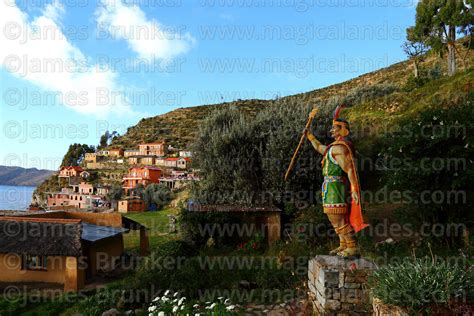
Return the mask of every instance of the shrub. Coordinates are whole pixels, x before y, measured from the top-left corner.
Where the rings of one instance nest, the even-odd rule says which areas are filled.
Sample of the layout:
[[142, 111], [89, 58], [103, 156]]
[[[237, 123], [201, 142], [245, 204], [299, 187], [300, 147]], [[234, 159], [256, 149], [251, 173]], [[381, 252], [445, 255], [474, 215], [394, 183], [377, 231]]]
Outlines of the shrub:
[[319, 173], [315, 172], [319, 160], [309, 142], [305, 142], [300, 154], [298, 162], [288, 182], [284, 182], [283, 177], [310, 111], [310, 106], [298, 104], [293, 101], [287, 101], [273, 105], [258, 113], [255, 118], [250, 119], [236, 108], [231, 107], [219, 108], [204, 120], [194, 145], [195, 161], [201, 172], [202, 178], [200, 182], [191, 189], [193, 197], [203, 203], [220, 204], [268, 204], [272, 203], [281, 204], [286, 200], [297, 200], [314, 201], [313, 193], [316, 188], [315, 183]]
[[381, 268], [375, 271], [368, 281], [370, 285], [374, 296], [380, 299], [383, 303], [397, 306], [405, 308], [411, 312], [419, 313], [433, 304], [447, 305], [450, 301], [465, 299], [467, 295], [474, 293], [474, 284], [473, 271], [472, 267], [467, 270], [459, 264], [452, 264], [446, 261], [439, 262], [426, 258], [389, 265]]
[[[397, 128], [384, 136], [385, 147], [381, 149], [383, 160], [389, 168], [385, 171], [384, 179], [391, 189], [401, 191], [410, 190], [410, 194], [403, 202], [417, 207], [411, 213], [412, 217], [417, 217], [420, 221], [440, 223], [469, 223], [472, 201], [468, 196], [463, 197], [462, 193], [467, 195], [469, 191], [465, 191], [470, 185], [473, 173], [469, 161], [474, 154], [472, 145], [474, 132], [472, 106], [444, 109], [427, 109], [420, 113], [408, 116], [400, 120]], [[443, 193], [442, 197], [430, 195], [431, 199], [420, 200], [425, 192], [434, 192]], [[394, 162], [403, 162], [402, 166], [392, 164]]]
[[144, 189], [143, 195], [145, 203], [149, 206], [155, 206], [158, 210], [169, 204], [172, 198], [172, 194], [170, 189], [166, 185], [162, 184], [150, 184]]
[[241, 240], [233, 236], [229, 233], [224, 233], [228, 230], [224, 230], [226, 226], [229, 227], [243, 225], [242, 219], [232, 213], [206, 212], [190, 212], [183, 208], [182, 207], [179, 216], [179, 222], [181, 234], [184, 240], [198, 247], [204, 245], [211, 236], [213, 238], [217, 246], [220, 246], [228, 244], [235, 244]]
[[342, 98], [341, 103], [345, 104], [354, 105], [367, 102], [372, 100], [375, 98], [381, 97], [389, 95], [398, 90], [398, 86], [391, 84], [375, 84], [377, 85], [364, 86], [351, 90], [346, 96]]

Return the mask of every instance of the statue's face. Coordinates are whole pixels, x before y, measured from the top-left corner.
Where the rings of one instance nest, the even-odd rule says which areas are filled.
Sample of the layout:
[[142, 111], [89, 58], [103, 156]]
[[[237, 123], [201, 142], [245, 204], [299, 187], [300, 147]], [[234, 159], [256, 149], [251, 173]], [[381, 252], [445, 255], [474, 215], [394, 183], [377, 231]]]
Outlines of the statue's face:
[[341, 126], [337, 125], [333, 125], [330, 131], [331, 137], [335, 139], [337, 139], [340, 135]]

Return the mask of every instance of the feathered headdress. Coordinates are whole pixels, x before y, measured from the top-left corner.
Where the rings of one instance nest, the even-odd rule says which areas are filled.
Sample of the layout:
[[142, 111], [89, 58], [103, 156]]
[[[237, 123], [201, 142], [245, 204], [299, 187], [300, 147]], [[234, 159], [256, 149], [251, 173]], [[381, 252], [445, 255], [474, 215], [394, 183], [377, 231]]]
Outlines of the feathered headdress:
[[349, 136], [349, 126], [348, 122], [339, 118], [340, 113], [341, 109], [345, 107], [346, 106], [342, 104], [337, 106], [333, 113], [333, 125], [337, 125], [341, 127], [340, 134], [341, 136], [346, 137], [348, 134]]

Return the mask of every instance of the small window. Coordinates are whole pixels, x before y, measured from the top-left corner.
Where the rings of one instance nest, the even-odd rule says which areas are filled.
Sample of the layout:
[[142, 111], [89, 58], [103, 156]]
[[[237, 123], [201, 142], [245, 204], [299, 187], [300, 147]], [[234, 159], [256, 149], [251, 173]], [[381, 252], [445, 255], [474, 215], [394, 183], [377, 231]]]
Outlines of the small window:
[[23, 255], [22, 260], [22, 264], [23, 270], [47, 270], [47, 257], [45, 256], [39, 256]]

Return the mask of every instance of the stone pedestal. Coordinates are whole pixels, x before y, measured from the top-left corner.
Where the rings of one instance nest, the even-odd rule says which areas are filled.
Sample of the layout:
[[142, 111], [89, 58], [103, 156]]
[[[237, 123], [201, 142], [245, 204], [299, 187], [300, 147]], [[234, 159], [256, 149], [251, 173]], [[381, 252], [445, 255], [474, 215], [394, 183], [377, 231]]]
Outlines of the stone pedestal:
[[309, 297], [315, 311], [321, 315], [335, 316], [372, 315], [373, 311], [369, 295], [369, 290], [366, 285], [368, 276], [376, 269], [375, 264], [368, 260], [364, 259], [346, 259], [336, 256], [331, 256], [319, 255], [309, 261], [308, 276]]

